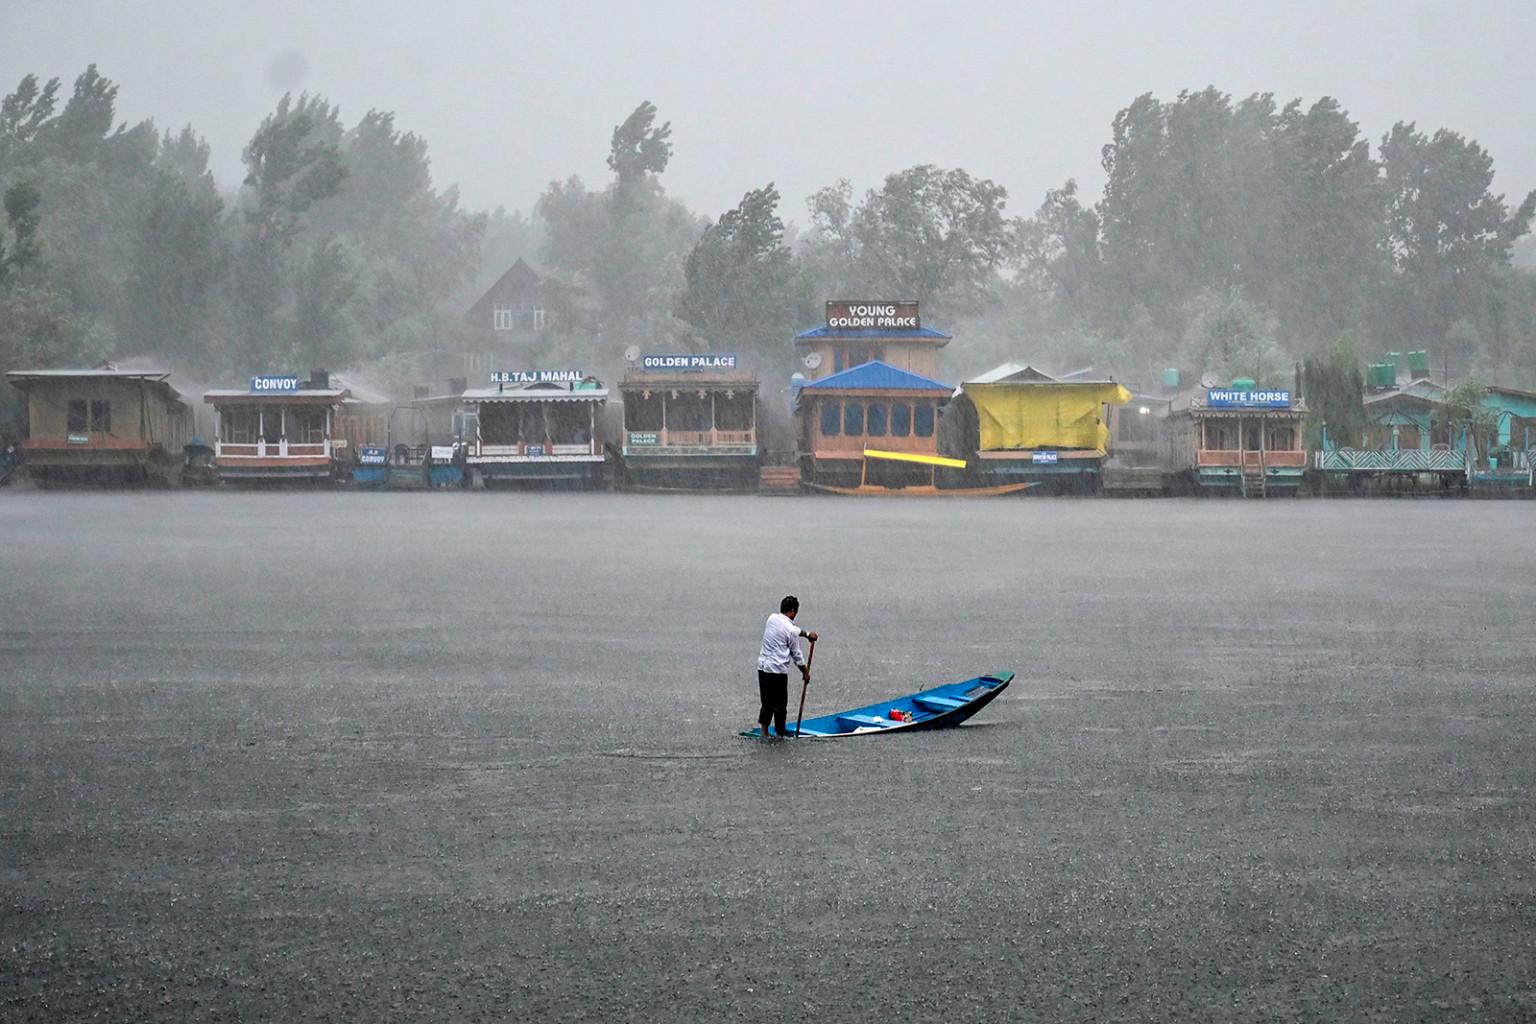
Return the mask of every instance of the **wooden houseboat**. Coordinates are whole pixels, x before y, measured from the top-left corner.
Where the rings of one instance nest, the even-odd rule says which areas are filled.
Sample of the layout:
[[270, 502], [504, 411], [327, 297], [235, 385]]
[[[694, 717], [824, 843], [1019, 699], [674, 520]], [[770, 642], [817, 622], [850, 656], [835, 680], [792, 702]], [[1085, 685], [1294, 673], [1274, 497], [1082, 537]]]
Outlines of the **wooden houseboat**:
[[1229, 493], [1252, 497], [1296, 493], [1301, 487], [1307, 467], [1307, 455], [1301, 435], [1306, 406], [1287, 389], [1225, 388], [1210, 387], [1187, 394], [1173, 401], [1168, 418], [1173, 478], [1180, 487], [1199, 493]]
[[626, 487], [746, 490], [756, 485], [759, 467], [757, 398], [759, 385], [755, 376], [738, 368], [735, 355], [707, 354], [644, 355], [636, 368], [627, 372], [620, 386], [623, 410], [622, 470]]
[[1131, 395], [1122, 385], [1109, 380], [1056, 379], [1030, 366], [1006, 364], [961, 385], [946, 413], [946, 434], [952, 437], [953, 451], [971, 460], [971, 474], [978, 485], [1029, 481], [1058, 492], [1096, 493], [1108, 445], [1107, 407], [1127, 404]]
[[608, 393], [597, 379], [574, 371], [499, 371], [493, 374], [490, 388], [468, 390], [462, 395], [465, 406], [476, 414], [476, 436], [465, 441], [464, 470], [488, 486], [553, 484], [591, 487], [603, 484], [605, 456], [599, 433], [598, 408], [606, 403]]
[[1154, 496], [1168, 493], [1167, 469], [1170, 459], [1168, 420], [1172, 396], [1144, 391], [1131, 391], [1128, 404], [1107, 406], [1108, 449], [1100, 473], [1100, 493], [1113, 496]]
[[[1363, 398], [1367, 425], [1362, 437], [1342, 438], [1324, 426], [1319, 450], [1312, 457], [1322, 491], [1376, 492], [1439, 491], [1463, 488], [1468, 480], [1465, 437], [1454, 437], [1442, 426], [1436, 427], [1435, 412], [1447, 389], [1429, 378], [1419, 378], [1394, 386], [1389, 379]], [[1372, 372], [1386, 364], [1372, 364]]]
[[1486, 388], [1481, 404], [1493, 413], [1497, 426], [1497, 433], [1490, 448], [1472, 469], [1471, 489], [1476, 493], [1529, 496], [1536, 485], [1536, 453], [1531, 446], [1536, 439], [1536, 392], [1495, 385]]
[[[972, 493], [958, 473], [967, 463], [939, 455], [938, 412], [951, 396], [952, 387], [876, 360], [800, 385], [794, 400], [799, 429], [802, 479], [811, 488], [827, 492], [853, 494], [902, 492], [911, 494]], [[1028, 482], [986, 489], [984, 493], [1004, 493], [1029, 487]]]
[[347, 396], [345, 389], [334, 385], [323, 371], [315, 371], [310, 380], [304, 381], [296, 375], [275, 374], [252, 377], [247, 389], [212, 390], [204, 394], [204, 401], [213, 407], [217, 416], [214, 457], [220, 478], [226, 482], [333, 481], [341, 478], [345, 471], [339, 455], [347, 446], [338, 445], [333, 423]]
[[31, 478], [41, 484], [169, 482], [175, 480], [184, 461], [184, 448], [195, 434], [194, 415], [163, 371], [127, 371], [108, 366], [95, 369], [28, 370], [8, 372], [9, 381], [25, 396], [27, 433], [21, 443], [21, 456]]

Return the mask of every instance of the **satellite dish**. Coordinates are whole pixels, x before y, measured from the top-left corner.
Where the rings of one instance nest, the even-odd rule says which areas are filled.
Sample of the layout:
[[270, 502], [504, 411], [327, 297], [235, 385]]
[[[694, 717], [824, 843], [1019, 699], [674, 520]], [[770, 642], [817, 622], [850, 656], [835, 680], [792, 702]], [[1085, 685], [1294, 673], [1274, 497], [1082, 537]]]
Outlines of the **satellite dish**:
[[640, 354], [639, 346], [631, 345], [624, 350], [624, 357], [627, 363], [633, 364], [638, 361]]
[[1208, 389], [1220, 386], [1220, 379], [1218, 375], [1213, 372], [1205, 372], [1200, 378], [1200, 386]]
[[821, 352], [812, 351], [805, 354], [802, 358], [803, 365], [808, 369], [814, 371], [821, 365], [822, 359]]

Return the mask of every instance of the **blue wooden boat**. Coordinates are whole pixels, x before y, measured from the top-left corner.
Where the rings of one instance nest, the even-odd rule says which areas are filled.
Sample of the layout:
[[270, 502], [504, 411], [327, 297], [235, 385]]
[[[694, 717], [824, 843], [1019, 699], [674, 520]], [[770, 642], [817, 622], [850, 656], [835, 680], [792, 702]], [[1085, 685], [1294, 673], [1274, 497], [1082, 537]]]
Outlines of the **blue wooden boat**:
[[[800, 738], [832, 738], [934, 729], [957, 725], [974, 715], [1005, 690], [1015, 675], [1010, 671], [1001, 671], [891, 699], [846, 711], [804, 720], [799, 725]], [[761, 729], [755, 728], [740, 734], [745, 737], [761, 738]], [[792, 719], [787, 724], [788, 737], [794, 739], [796, 728]]]

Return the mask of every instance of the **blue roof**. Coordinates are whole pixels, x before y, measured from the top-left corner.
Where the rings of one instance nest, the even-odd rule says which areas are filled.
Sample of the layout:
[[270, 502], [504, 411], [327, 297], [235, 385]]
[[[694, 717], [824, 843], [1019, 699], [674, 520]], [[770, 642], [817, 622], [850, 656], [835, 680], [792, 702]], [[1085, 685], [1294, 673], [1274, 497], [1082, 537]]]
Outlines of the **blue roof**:
[[802, 390], [920, 390], [941, 391], [947, 394], [953, 392], [951, 387], [920, 375], [896, 368], [880, 361], [873, 361], [861, 364], [803, 385]]
[[952, 336], [946, 333], [926, 327], [921, 327], [915, 330], [909, 329], [862, 328], [858, 329], [831, 329], [823, 325], [799, 332], [795, 337], [796, 342], [820, 339], [920, 339], [951, 340]]

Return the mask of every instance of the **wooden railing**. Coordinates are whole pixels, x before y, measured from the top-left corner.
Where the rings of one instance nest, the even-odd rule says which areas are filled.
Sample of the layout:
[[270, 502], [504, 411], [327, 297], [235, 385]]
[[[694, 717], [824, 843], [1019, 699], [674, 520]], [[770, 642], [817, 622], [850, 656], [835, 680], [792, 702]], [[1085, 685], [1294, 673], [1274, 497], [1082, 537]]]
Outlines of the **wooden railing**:
[[326, 442], [312, 443], [268, 442], [240, 443], [219, 441], [217, 445], [217, 455], [223, 457], [248, 458], [322, 458], [330, 456], [330, 448]]
[[[755, 430], [723, 430], [683, 431], [670, 429], [653, 431], [633, 430], [626, 431], [626, 442], [632, 447], [640, 448], [691, 447], [711, 447], [733, 445], [751, 445], [755, 443]], [[636, 442], [635, 435], [647, 439], [655, 437], [654, 443]]]
[[1307, 462], [1307, 452], [1298, 450], [1280, 450], [1276, 451], [1201, 449], [1196, 454], [1197, 466], [1241, 466], [1246, 469], [1256, 470], [1261, 467], [1304, 467]]

